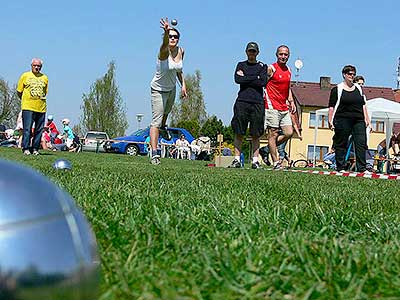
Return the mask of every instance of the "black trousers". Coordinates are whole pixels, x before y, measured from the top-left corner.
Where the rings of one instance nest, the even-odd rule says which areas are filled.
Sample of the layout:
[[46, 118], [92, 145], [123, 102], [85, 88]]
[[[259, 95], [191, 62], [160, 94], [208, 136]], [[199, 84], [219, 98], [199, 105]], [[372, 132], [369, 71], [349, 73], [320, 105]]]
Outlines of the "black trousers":
[[346, 118], [335, 118], [334, 124], [335, 130], [335, 134], [333, 138], [333, 143], [334, 143], [337, 168], [338, 171], [344, 170], [346, 166], [345, 156], [346, 156], [348, 140], [350, 135], [352, 135], [355, 147], [356, 163], [356, 167], [357, 171], [362, 172], [366, 170], [366, 153], [367, 147], [366, 140], [366, 126], [364, 120], [358, 120]]

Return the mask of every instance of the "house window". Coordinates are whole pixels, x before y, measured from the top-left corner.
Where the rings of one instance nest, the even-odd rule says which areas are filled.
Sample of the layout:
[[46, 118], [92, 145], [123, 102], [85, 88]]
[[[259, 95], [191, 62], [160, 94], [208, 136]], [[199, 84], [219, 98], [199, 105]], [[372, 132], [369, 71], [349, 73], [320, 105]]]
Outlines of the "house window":
[[[324, 115], [319, 115], [318, 126], [318, 128], [329, 128], [328, 121], [328, 116]], [[310, 112], [310, 116], [309, 125], [310, 128], [314, 128], [316, 123], [316, 113], [314, 112]]]
[[372, 121], [372, 128], [374, 132], [384, 133], [384, 123], [383, 121], [373, 120]]
[[315, 124], [316, 114], [312, 112], [310, 112], [309, 126], [310, 128], [314, 128], [315, 126]]
[[[327, 146], [317, 146], [315, 147], [316, 155], [316, 160], [322, 161], [325, 154], [329, 151], [329, 147]], [[314, 145], [308, 145], [307, 158], [309, 160], [313, 160], [314, 156]]]

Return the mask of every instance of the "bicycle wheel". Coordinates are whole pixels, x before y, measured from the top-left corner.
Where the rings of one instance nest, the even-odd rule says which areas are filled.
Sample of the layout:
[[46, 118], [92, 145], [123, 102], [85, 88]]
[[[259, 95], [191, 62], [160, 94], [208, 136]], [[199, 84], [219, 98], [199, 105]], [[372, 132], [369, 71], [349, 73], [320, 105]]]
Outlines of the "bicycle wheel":
[[298, 168], [306, 168], [308, 165], [308, 161], [303, 159], [298, 159], [300, 160], [296, 160], [293, 164], [293, 167]]

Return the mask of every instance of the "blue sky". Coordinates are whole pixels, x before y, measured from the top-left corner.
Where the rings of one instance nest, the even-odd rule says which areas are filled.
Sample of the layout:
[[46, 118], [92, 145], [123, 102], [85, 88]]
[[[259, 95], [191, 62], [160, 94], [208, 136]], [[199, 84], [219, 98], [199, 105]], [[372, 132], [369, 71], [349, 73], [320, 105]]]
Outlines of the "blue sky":
[[355, 64], [358, 72], [366, 77], [367, 85], [395, 87], [397, 60], [400, 55], [400, 40], [398, 16], [400, 1], [274, 1], [209, 1], [156, 1], [102, 1], [44, 1], [35, 2], [22, 0], [3, 2], [0, 23], [1, 46], [0, 53], [3, 60], [0, 75], [10, 83], [16, 83], [21, 73], [29, 69], [31, 57], [41, 57], [44, 61], [43, 70], [49, 77], [48, 113], [53, 114], [58, 122], [65, 117], [71, 118], [73, 125], [79, 121], [82, 93], [87, 93], [91, 84], [105, 73], [109, 62], [115, 60], [117, 67], [117, 80], [121, 94], [126, 104], [129, 122], [129, 132], [137, 128], [136, 113], [145, 113], [142, 125], [147, 125], [151, 119], [150, 96], [150, 82], [155, 70], [156, 59], [161, 40], [160, 17], [178, 18], [178, 28], [182, 34], [180, 44], [186, 50], [184, 66], [184, 73], [192, 73], [198, 68], [202, 75], [202, 86], [208, 114], [214, 114], [228, 125], [232, 115], [232, 108], [239, 87], [233, 81], [233, 73], [237, 62], [245, 59], [244, 47], [248, 41], [257, 41], [260, 46], [259, 60], [272, 64], [275, 60], [274, 51], [279, 44], [287, 44], [291, 49], [290, 65], [294, 71], [294, 61], [299, 57], [305, 63], [298, 80], [317, 82], [320, 76], [331, 76], [333, 82], [341, 81], [341, 68], [347, 64]]

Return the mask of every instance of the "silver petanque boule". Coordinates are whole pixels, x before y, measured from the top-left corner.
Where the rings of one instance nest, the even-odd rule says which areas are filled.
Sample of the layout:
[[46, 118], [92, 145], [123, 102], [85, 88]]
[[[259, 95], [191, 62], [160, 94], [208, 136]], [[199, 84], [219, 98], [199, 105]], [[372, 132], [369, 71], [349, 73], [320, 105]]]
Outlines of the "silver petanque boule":
[[72, 164], [69, 160], [63, 159], [57, 159], [53, 164], [53, 168], [59, 170], [71, 170], [72, 168]]
[[95, 299], [99, 296], [100, 265], [95, 238], [84, 215], [75, 204], [73, 198], [54, 183], [38, 172], [22, 165], [0, 159], [0, 225], [0, 299], [18, 299], [22, 300], [37, 299], [37, 295], [45, 295], [46, 299], [63, 299], [74, 300]]

